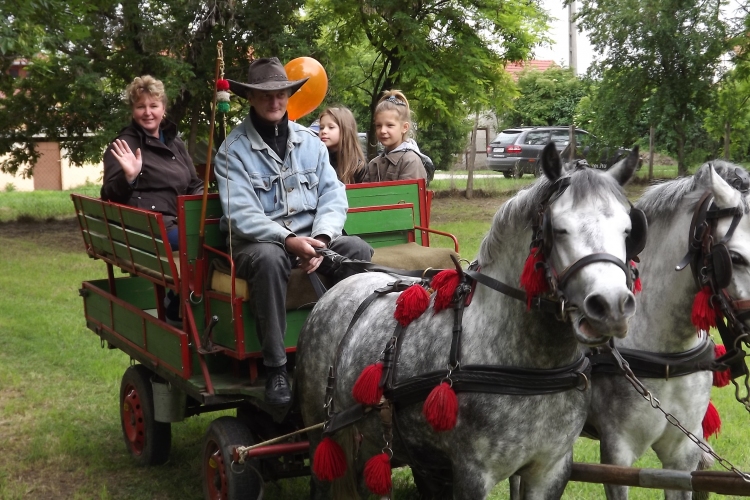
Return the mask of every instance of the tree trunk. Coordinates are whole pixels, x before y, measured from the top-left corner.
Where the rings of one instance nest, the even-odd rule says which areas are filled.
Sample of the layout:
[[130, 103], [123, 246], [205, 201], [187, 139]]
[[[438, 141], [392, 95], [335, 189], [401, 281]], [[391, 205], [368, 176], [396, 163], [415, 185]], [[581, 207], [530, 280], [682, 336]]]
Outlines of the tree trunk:
[[469, 161], [467, 163], [467, 176], [466, 199], [472, 199], [473, 195], [473, 175], [476, 156], [476, 146], [477, 132], [479, 120], [479, 112], [477, 111], [475, 115], [471, 136]]
[[683, 131], [680, 131], [678, 135], [678, 176], [688, 176], [688, 171], [687, 166], [685, 162], [685, 135]]
[[189, 132], [187, 148], [191, 158], [194, 157], [198, 126], [199, 124], [201, 103], [198, 99], [194, 100], [191, 112], [190, 130]]
[[725, 123], [724, 146], [724, 159], [729, 162], [730, 159], [730, 149], [731, 125], [729, 119]]
[[648, 179], [649, 181], [653, 180], [653, 168], [654, 156], [655, 150], [654, 152], [655, 134], [655, 128], [652, 124], [650, 127], [649, 146], [649, 160]]

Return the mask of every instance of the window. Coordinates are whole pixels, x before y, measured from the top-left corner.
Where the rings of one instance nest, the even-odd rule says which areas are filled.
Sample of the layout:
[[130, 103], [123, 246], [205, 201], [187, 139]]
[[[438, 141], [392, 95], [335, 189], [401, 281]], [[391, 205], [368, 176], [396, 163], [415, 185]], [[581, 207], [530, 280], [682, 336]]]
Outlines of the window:
[[533, 131], [528, 133], [524, 141], [524, 144], [529, 145], [546, 145], [549, 140], [549, 132]]

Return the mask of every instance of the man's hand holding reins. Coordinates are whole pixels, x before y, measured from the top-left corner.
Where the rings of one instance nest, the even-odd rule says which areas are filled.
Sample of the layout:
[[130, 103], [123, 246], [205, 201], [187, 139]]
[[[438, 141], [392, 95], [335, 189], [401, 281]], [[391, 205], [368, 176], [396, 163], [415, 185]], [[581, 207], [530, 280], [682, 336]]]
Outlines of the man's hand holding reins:
[[[303, 236], [302, 237], [294, 236], [288, 236], [285, 241], [285, 247], [287, 252], [298, 257], [300, 269], [309, 274], [318, 269], [324, 257], [316, 252], [314, 248], [326, 248], [327, 242], [315, 238]], [[324, 236], [319, 237], [329, 239]]]

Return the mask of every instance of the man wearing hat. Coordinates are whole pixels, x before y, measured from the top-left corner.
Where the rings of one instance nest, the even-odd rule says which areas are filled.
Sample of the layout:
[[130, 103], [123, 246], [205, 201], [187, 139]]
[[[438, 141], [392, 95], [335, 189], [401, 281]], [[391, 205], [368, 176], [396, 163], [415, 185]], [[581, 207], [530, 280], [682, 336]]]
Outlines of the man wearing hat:
[[334, 272], [314, 249], [326, 247], [349, 258], [370, 261], [373, 251], [367, 243], [357, 237], [341, 236], [348, 206], [344, 187], [330, 163], [326, 147], [311, 130], [288, 120], [287, 111], [288, 98], [303, 86], [308, 78], [290, 82], [280, 61], [276, 57], [254, 60], [250, 66], [247, 84], [229, 80], [230, 90], [239, 96], [247, 98], [251, 105], [249, 116], [230, 133], [218, 150], [215, 165], [220, 198], [224, 212], [221, 224], [223, 230], [231, 230], [230, 244], [237, 276], [248, 281], [253, 291], [252, 298], [267, 374], [265, 397], [268, 404], [283, 405], [291, 402], [291, 393], [286, 372], [286, 353], [283, 339], [286, 331], [285, 301], [290, 271], [296, 266], [309, 273], [316, 271], [332, 276], [336, 280], [346, 277], [344, 269]]

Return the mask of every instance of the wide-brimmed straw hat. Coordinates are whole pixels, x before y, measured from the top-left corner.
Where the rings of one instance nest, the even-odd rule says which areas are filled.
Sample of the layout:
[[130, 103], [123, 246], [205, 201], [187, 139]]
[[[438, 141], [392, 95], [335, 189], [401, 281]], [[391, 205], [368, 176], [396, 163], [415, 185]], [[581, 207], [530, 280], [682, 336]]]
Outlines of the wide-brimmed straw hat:
[[286, 72], [279, 59], [275, 57], [257, 59], [251, 63], [248, 72], [247, 84], [231, 80], [228, 80], [230, 89], [235, 94], [242, 97], [246, 97], [248, 90], [273, 91], [278, 90], [290, 89], [292, 95], [310, 78], [308, 77], [300, 80], [290, 81], [287, 76]]

